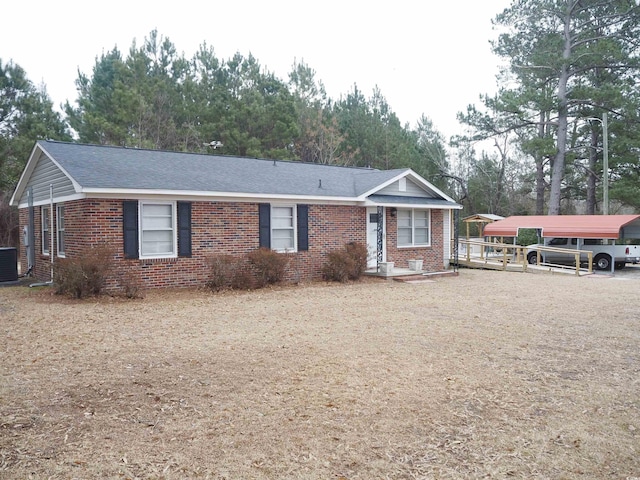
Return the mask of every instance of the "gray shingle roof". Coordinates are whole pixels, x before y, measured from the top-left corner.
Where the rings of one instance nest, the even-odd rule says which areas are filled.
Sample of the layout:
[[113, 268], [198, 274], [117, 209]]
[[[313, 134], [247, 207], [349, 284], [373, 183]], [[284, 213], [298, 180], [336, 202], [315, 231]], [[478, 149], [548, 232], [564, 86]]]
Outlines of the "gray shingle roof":
[[333, 166], [286, 161], [174, 152], [79, 144], [50, 141], [38, 141], [39, 146], [45, 151], [82, 187], [88, 189], [116, 189], [243, 193], [263, 195], [296, 195], [328, 197], [357, 197], [408, 170], [402, 169], [381, 171], [373, 169]]

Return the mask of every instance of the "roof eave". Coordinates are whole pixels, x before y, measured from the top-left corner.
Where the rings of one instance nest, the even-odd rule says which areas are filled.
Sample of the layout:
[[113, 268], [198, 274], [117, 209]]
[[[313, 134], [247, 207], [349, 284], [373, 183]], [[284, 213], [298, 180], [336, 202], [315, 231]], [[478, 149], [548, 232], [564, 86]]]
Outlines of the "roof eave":
[[[423, 203], [403, 203], [366, 200], [363, 206], [378, 206], [398, 208], [408, 209], [423, 208], [447, 210], [462, 210], [462, 206], [453, 202], [445, 204], [438, 202], [429, 202], [427, 201]], [[429, 200], [427, 197], [425, 200]]]
[[177, 198], [195, 201], [201, 200], [206, 201], [226, 201], [255, 202], [262, 201], [301, 202], [329, 204], [356, 204], [361, 203], [359, 199], [354, 197], [334, 196], [325, 196], [282, 194], [248, 193], [240, 192], [224, 192], [202, 191], [178, 190], [136, 189], [104, 188], [83, 188], [82, 193], [91, 198]]

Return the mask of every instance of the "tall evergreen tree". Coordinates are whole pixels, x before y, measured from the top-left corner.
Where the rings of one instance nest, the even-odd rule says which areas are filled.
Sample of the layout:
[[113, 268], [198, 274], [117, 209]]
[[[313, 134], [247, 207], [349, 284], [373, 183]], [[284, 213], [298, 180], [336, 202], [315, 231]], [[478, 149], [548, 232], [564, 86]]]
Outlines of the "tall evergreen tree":
[[[548, 84], [554, 84], [554, 106], [555, 118], [550, 119], [555, 127], [556, 143], [556, 153], [553, 159], [548, 214], [559, 214], [561, 210], [562, 191], [566, 167], [569, 126], [572, 119], [578, 117], [581, 105], [590, 104], [606, 112], [608, 105], [596, 105], [592, 98], [581, 98], [578, 94], [580, 84], [590, 72], [607, 70], [623, 77], [638, 68], [637, 42], [640, 26], [640, 6], [633, 0], [515, 0], [510, 7], [496, 17], [496, 23], [508, 29], [499, 39], [495, 47], [496, 52], [510, 60], [511, 68], [515, 73], [535, 70], [538, 77]], [[625, 53], [620, 56], [614, 52]]]
[[53, 109], [53, 104], [48, 95], [44, 86], [37, 87], [29, 80], [25, 71], [18, 65], [10, 61], [5, 64], [0, 58], [0, 245], [14, 245], [17, 240], [17, 212], [9, 207], [8, 203], [27, 161], [35, 142], [40, 139], [72, 140], [67, 127], [60, 114]]

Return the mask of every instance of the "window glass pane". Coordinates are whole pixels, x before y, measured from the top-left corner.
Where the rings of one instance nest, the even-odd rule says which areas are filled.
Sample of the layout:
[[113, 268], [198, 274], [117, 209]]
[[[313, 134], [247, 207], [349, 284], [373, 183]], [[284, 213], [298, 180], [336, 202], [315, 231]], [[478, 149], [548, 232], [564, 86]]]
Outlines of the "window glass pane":
[[272, 207], [272, 228], [282, 228], [293, 227], [293, 207]]
[[399, 228], [406, 227], [410, 227], [411, 225], [411, 211], [407, 210], [398, 210], [397, 215], [397, 223]]
[[163, 205], [165, 204], [144, 204], [143, 207], [143, 214], [146, 216], [171, 216], [172, 210], [172, 206], [169, 204]]
[[410, 245], [412, 244], [411, 233], [411, 229], [409, 228], [401, 228], [403, 229], [398, 229], [398, 245], [401, 246], [405, 246]]
[[162, 254], [168, 255], [173, 253], [173, 246], [171, 241], [166, 242], [143, 242], [142, 247], [142, 251], [143, 255]]
[[143, 205], [143, 229], [172, 229], [172, 205]]
[[294, 231], [295, 220], [294, 217], [294, 207], [288, 206], [272, 206], [271, 213], [271, 248], [275, 250], [292, 250], [295, 248]]
[[163, 255], [167, 256], [175, 253], [173, 222], [174, 209], [172, 204], [142, 204], [142, 217], [141, 221], [142, 225], [141, 240], [141, 254], [144, 256]]
[[173, 251], [173, 235], [172, 231], [143, 231], [142, 252], [144, 255], [151, 254], [171, 254]]
[[60, 205], [57, 209], [57, 251], [58, 255], [64, 255], [64, 207]]
[[273, 217], [272, 220], [272, 228], [276, 229], [281, 228], [291, 228], [293, 227], [292, 218], [283, 218]]
[[424, 245], [429, 243], [429, 240], [428, 229], [420, 228], [416, 228], [415, 231], [415, 244], [419, 244]]
[[293, 230], [272, 230], [272, 249], [277, 250], [294, 249], [293, 234]]
[[143, 229], [171, 229], [172, 225], [172, 221], [171, 217], [163, 218], [165, 217], [144, 217], [143, 222]]
[[415, 223], [415, 227], [428, 227], [428, 222], [429, 220], [427, 211], [416, 211], [414, 215]]
[[49, 212], [49, 208], [41, 208], [42, 226], [42, 249], [43, 253], [49, 253], [49, 241], [50, 237], [49, 230], [49, 223], [50, 219]]

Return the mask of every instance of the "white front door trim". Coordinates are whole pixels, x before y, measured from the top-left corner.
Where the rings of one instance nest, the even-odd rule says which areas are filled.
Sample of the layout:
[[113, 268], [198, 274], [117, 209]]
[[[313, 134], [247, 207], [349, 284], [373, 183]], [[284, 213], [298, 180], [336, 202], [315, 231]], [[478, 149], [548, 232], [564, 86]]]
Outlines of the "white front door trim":
[[[367, 207], [366, 210], [367, 240], [367, 247], [368, 255], [367, 268], [377, 268], [377, 207]], [[382, 261], [386, 262], [386, 222], [383, 221], [383, 238], [382, 257]], [[383, 208], [383, 216], [384, 214], [384, 206]]]

